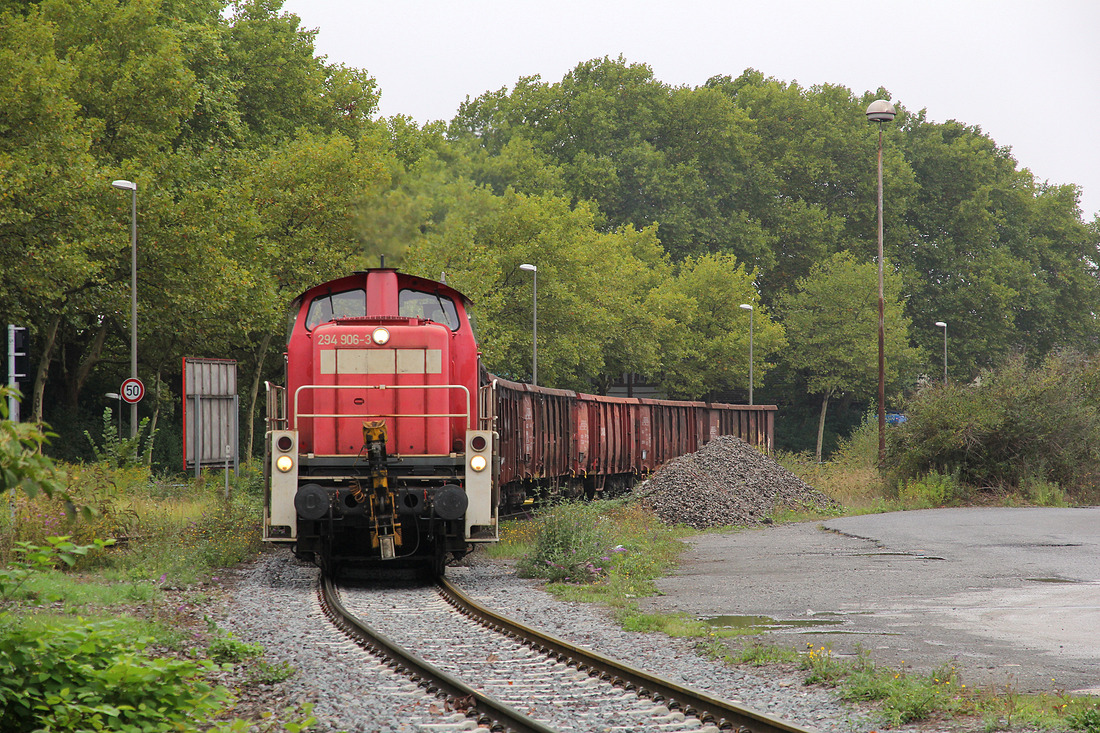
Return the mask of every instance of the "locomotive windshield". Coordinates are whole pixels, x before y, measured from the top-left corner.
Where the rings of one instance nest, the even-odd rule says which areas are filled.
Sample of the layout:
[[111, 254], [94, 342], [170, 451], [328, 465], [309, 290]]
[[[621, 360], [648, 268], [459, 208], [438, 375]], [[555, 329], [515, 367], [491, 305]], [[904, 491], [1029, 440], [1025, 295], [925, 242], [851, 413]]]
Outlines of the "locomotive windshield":
[[417, 317], [433, 321], [447, 326], [453, 331], [457, 331], [461, 325], [454, 302], [448, 297], [435, 293], [431, 293], [406, 289], [402, 289], [399, 294], [399, 315], [403, 317]]
[[306, 319], [306, 328], [310, 330], [319, 325], [337, 318], [348, 317], [362, 317], [366, 315], [366, 292], [362, 289], [355, 289], [338, 293], [333, 293], [317, 297], [311, 302]]

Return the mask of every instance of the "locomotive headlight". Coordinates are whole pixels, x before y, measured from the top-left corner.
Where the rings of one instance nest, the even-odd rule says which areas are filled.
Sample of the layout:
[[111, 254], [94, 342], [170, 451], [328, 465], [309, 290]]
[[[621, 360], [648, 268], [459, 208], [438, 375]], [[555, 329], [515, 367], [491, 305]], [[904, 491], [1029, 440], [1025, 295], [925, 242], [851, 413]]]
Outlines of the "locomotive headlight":
[[469, 464], [471, 469], [476, 472], [481, 472], [487, 467], [487, 460], [485, 456], [481, 455], [475, 455], [470, 459]]
[[375, 329], [372, 333], [372, 341], [377, 345], [384, 345], [390, 340], [390, 332], [385, 328], [380, 328]]
[[278, 456], [276, 463], [276, 468], [280, 471], [285, 473], [290, 471], [293, 467], [293, 459], [288, 455]]

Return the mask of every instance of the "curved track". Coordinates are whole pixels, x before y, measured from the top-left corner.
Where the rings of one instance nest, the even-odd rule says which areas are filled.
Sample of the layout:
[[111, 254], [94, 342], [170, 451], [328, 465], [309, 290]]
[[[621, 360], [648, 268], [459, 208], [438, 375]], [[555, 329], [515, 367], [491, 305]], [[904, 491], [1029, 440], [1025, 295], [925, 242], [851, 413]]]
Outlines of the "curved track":
[[[482, 607], [442, 578], [437, 587], [438, 594], [459, 613], [496, 632], [513, 639], [555, 662], [657, 703], [661, 706], [695, 718], [714, 728], [736, 730], [740, 733], [809, 733], [807, 729], [689, 689], [537, 631]], [[552, 733], [555, 729], [444, 672], [354, 616], [340, 599], [334, 583], [326, 577], [321, 590], [323, 607], [335, 624], [365, 647], [400, 667], [430, 690], [448, 698], [448, 704], [496, 730], [510, 730], [519, 733]]]

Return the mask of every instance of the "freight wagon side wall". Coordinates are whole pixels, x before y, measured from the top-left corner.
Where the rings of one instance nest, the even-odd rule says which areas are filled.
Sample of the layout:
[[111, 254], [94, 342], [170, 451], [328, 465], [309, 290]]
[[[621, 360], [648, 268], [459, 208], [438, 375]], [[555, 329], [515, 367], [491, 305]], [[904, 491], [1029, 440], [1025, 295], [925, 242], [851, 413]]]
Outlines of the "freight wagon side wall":
[[573, 476], [602, 476], [649, 473], [672, 458], [693, 452], [720, 435], [735, 435], [769, 453], [774, 449], [774, 405], [742, 405], [597, 396], [551, 389], [493, 378], [482, 389], [483, 414], [499, 434], [501, 485], [521, 479], [554, 481]]

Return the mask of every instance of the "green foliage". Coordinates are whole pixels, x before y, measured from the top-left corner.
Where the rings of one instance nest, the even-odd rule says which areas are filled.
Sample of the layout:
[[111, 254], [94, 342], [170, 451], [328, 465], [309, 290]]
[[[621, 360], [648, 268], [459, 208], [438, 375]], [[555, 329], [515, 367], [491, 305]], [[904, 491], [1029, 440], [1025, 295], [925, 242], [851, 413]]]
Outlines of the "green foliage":
[[[756, 306], [755, 376], [789, 401], [819, 403], [839, 381], [852, 400], [867, 398], [852, 364], [864, 365], [866, 339], [821, 343], [821, 333], [847, 338], [864, 320], [801, 322], [777, 308], [817, 266], [846, 251], [861, 268], [873, 260], [875, 132], [863, 116], [867, 101], [890, 93], [782, 82], [753, 69], [691, 88], [661, 82], [648, 65], [610, 58], [583, 61], [556, 82], [530, 77], [465, 103], [450, 125], [375, 120], [380, 90], [366, 71], [329, 63], [315, 52], [316, 34], [274, 0], [187, 3], [101, 0], [42, 0], [0, 17], [0, 180], [5, 181], [0, 203], [0, 310], [30, 327], [39, 366], [27, 416], [64, 424], [78, 446], [88, 412], [100, 413], [103, 392], [118, 385], [128, 350], [129, 197], [108, 187], [114, 178], [134, 180], [139, 192], [139, 356], [150, 385], [178, 380], [181, 355], [207, 352], [239, 362], [243, 392], [279, 370], [269, 351], [280, 336], [283, 306], [304, 288], [387, 253], [418, 274], [447, 277], [476, 302], [487, 365], [496, 373], [523, 380], [528, 374], [531, 277], [516, 268], [526, 261], [539, 265], [540, 382], [600, 392], [623, 373], [640, 374], [685, 398], [742, 390], [748, 377], [744, 302]], [[966, 380], [1020, 348], [1033, 361], [1057, 347], [1097, 344], [1098, 322], [1077, 315], [1100, 311], [1093, 273], [1096, 235], [1081, 222], [1073, 187], [1042, 184], [978, 128], [955, 122], [933, 123], [899, 105], [899, 119], [885, 131], [886, 252], [924, 373], [938, 373], [939, 319], [951, 323], [952, 375]], [[902, 387], [915, 372], [892, 343], [888, 368]], [[150, 401], [158, 419], [178, 424], [164, 400]], [[821, 363], [838, 348], [843, 365]]]
[[927, 675], [881, 670], [867, 663], [850, 671], [844, 682], [842, 696], [847, 700], [880, 701], [883, 716], [892, 727], [930, 718], [934, 714], [964, 711], [970, 708], [970, 703], [964, 700], [965, 686], [959, 679], [954, 668], [945, 666]]
[[811, 644], [807, 650], [801, 657], [801, 669], [808, 671], [804, 681], [805, 685], [820, 684], [830, 686], [834, 686], [849, 673], [849, 664], [833, 655], [831, 648], [823, 646], [815, 647]]
[[752, 274], [731, 255], [705, 255], [697, 258], [688, 258], [677, 266], [676, 275], [661, 282], [647, 295], [644, 309], [656, 315], [655, 327], [662, 354], [656, 377], [664, 392], [672, 398], [698, 398], [709, 393], [732, 390], [747, 390], [749, 373], [749, 313], [739, 305], [752, 305], [753, 357], [753, 378], [760, 385], [770, 369], [769, 356], [782, 352], [787, 345], [783, 327], [771, 318], [758, 299]]
[[50, 434], [34, 424], [14, 422], [8, 419], [8, 397], [14, 394], [18, 397], [18, 391], [5, 386], [0, 386], [0, 496], [19, 489], [33, 497], [40, 491], [51, 496], [61, 488], [60, 477], [52, 461], [41, 452]]
[[100, 550], [112, 544], [114, 540], [97, 540], [89, 545], [76, 545], [66, 536], [55, 536], [46, 538], [47, 545], [35, 545], [28, 542], [17, 542], [13, 552], [15, 557], [0, 569], [0, 601], [6, 605], [14, 602], [16, 595], [29, 579], [46, 571], [61, 567], [73, 567], [79, 557], [87, 555], [90, 551]]
[[[878, 386], [878, 327], [877, 268], [873, 262], [859, 261], [850, 253], [844, 250], [813, 266], [807, 277], [797, 280], [794, 292], [781, 297], [779, 306], [791, 345], [787, 373], [788, 382], [821, 398], [816, 455], [821, 460], [825, 417], [829, 400], [843, 396], [871, 402]], [[919, 352], [909, 344], [910, 322], [903, 309], [900, 277], [890, 271], [884, 279], [885, 359], [884, 379], [891, 393], [907, 380], [919, 363]]]
[[4, 634], [0, 634], [0, 713], [8, 730], [107, 730], [123, 732], [189, 730], [215, 713], [230, 699], [227, 692], [204, 681], [202, 676], [215, 668], [211, 662], [152, 657], [148, 653], [149, 639], [132, 637], [125, 621], [53, 623], [46, 629], [32, 618], [2, 620]]
[[249, 668], [247, 677], [252, 684], [276, 684], [289, 679], [296, 674], [297, 670], [285, 661], [273, 663], [261, 659], [253, 661]]
[[1074, 712], [1067, 717], [1067, 723], [1071, 729], [1076, 730], [1083, 731], [1083, 733], [1100, 733], [1100, 707], [1093, 707], [1086, 709]]
[[1029, 501], [1036, 506], [1049, 507], [1067, 507], [1070, 503], [1066, 492], [1057, 484], [1041, 477], [1025, 476], [1021, 482], [1020, 488]]
[[247, 643], [240, 640], [231, 632], [227, 632], [219, 628], [216, 623], [207, 618], [208, 631], [212, 634], [213, 638], [207, 645], [207, 657], [216, 663], [237, 663], [263, 655], [263, 646], [257, 643]]
[[591, 600], [597, 598], [633, 613], [629, 599], [654, 592], [653, 580], [670, 567], [683, 547], [676, 532], [668, 528], [642, 507], [615, 501], [563, 503], [547, 509], [529, 522], [535, 529], [522, 532], [523, 541], [533, 549], [517, 563], [521, 573], [571, 585], [553, 587], [562, 595]]
[[254, 502], [246, 500], [218, 500], [206, 508], [199, 517], [189, 522], [177, 539], [181, 550], [196, 552], [200, 561], [211, 567], [227, 567], [242, 561], [253, 555], [260, 549], [262, 533], [260, 523], [260, 515]]
[[150, 465], [156, 430], [149, 430], [149, 418], [145, 418], [140, 421], [136, 435], [129, 438], [123, 438], [118, 431], [111, 407], [107, 407], [104, 411], [102, 421], [102, 446], [98, 445], [89, 432], [85, 431], [84, 435], [91, 444], [96, 461], [101, 462], [111, 469], [115, 469]]
[[1041, 492], [1049, 495], [1051, 486], [1088, 488], [1100, 472], [1100, 417], [1097, 412], [1097, 394], [1091, 382], [1094, 369], [1088, 360], [1067, 351], [1052, 355], [1037, 367], [1030, 367], [1022, 357], [1016, 357], [997, 370], [987, 372], [974, 384], [924, 387], [906, 405], [908, 421], [888, 431], [888, 463], [899, 479], [911, 479], [932, 473], [957, 476], [958, 481], [972, 486], [1017, 488], [1023, 485], [1042, 486]]
[[611, 562], [611, 553], [622, 550], [615, 540], [614, 528], [603, 514], [599, 504], [566, 503], [551, 508], [538, 517], [539, 529], [533, 552], [519, 563], [520, 572], [527, 577], [541, 577], [549, 580], [581, 583], [593, 581], [604, 575]]
[[900, 480], [898, 487], [898, 499], [906, 509], [922, 509], [940, 507], [952, 505], [958, 500], [966, 498], [966, 488], [960, 484], [956, 476], [932, 472], [922, 476]]

